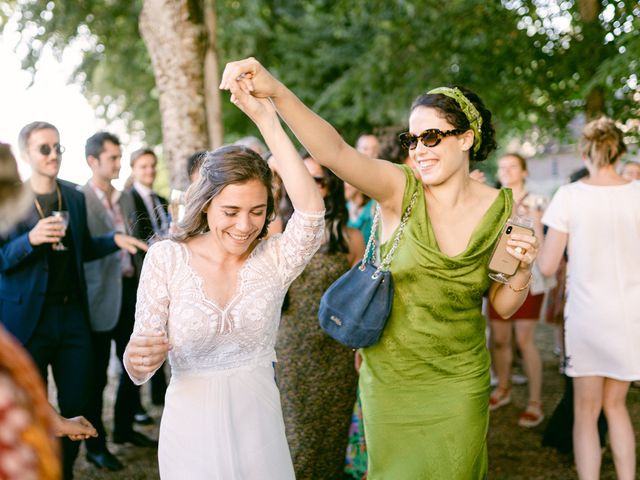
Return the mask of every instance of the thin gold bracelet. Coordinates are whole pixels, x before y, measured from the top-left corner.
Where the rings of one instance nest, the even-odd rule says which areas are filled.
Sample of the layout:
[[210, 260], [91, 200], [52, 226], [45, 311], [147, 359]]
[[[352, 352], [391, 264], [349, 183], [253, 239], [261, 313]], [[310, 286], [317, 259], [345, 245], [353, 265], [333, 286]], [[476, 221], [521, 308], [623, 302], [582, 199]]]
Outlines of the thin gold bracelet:
[[529, 277], [525, 285], [521, 287], [518, 288], [514, 288], [511, 284], [512, 283], [507, 283], [507, 284], [512, 291], [516, 292], [520, 292], [528, 288], [529, 288], [532, 278], [532, 273], [530, 273]]

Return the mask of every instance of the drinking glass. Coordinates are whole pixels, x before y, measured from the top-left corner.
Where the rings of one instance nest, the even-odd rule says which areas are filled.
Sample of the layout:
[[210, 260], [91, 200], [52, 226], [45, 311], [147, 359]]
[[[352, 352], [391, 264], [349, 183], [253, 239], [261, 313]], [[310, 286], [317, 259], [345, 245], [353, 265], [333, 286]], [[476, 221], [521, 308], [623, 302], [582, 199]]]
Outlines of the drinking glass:
[[[511, 225], [524, 227], [534, 231], [534, 219], [530, 217], [524, 216], [517, 216], [517, 215], [508, 219], [506, 225]], [[491, 279], [497, 282], [505, 284], [509, 283], [510, 277], [512, 277], [501, 272], [490, 271], [488, 275]]]
[[63, 243], [63, 239], [66, 234], [66, 230], [68, 226], [69, 220], [69, 211], [52, 211], [51, 215], [57, 218], [59, 222], [63, 225], [63, 229], [64, 229], [62, 237], [57, 243], [52, 244], [52, 249], [56, 251], [64, 251], [68, 249]]
[[185, 192], [181, 190], [176, 189], [172, 189], [170, 193], [169, 206], [169, 213], [171, 217], [171, 222], [175, 224], [180, 222], [183, 218], [185, 213]]

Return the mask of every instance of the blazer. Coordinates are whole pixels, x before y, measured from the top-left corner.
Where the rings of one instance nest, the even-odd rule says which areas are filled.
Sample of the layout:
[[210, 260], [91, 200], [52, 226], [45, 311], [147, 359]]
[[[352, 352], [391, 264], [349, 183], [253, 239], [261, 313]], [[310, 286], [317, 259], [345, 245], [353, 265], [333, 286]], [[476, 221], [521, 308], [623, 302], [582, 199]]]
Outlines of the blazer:
[[[36, 225], [40, 218], [34, 204], [25, 218], [6, 234], [0, 236], [0, 321], [23, 345], [29, 341], [41, 316], [47, 287], [48, 275], [48, 265], [46, 251], [49, 245], [32, 246], [28, 241], [28, 232]], [[74, 247], [71, 255], [79, 280], [79, 295], [87, 320], [88, 318], [88, 306], [83, 261], [100, 258], [119, 249], [113, 240], [113, 233], [93, 238], [88, 231], [85, 198], [79, 187], [71, 183], [58, 180], [65, 207], [69, 213], [69, 227]]]
[[[121, 255], [119, 251], [98, 259], [84, 263], [89, 309], [89, 318], [92, 330], [98, 332], [105, 332], [113, 329], [117, 324], [120, 314], [122, 298], [122, 286]], [[89, 183], [81, 187], [86, 199], [87, 223], [89, 231], [92, 236], [104, 235], [115, 230], [112, 220], [103, 204]], [[118, 202], [121, 208], [125, 225], [125, 234], [133, 235], [133, 223], [134, 203], [131, 194], [127, 192], [122, 192]]]

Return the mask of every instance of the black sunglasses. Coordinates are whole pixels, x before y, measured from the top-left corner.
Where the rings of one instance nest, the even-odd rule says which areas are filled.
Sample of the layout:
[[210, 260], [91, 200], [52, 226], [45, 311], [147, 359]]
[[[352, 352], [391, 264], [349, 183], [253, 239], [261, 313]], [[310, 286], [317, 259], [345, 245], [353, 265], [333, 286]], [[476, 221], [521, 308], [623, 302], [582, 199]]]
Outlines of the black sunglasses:
[[60, 155], [65, 152], [65, 148], [59, 144], [55, 144], [53, 147], [48, 144], [43, 144], [38, 147], [38, 151], [43, 155], [46, 156], [50, 155], [54, 148], [56, 152], [59, 156]]
[[419, 140], [427, 147], [433, 147], [439, 144], [443, 138], [453, 135], [458, 135], [464, 133], [464, 130], [456, 129], [446, 131], [442, 131], [438, 129], [427, 129], [417, 136], [407, 132], [401, 133], [398, 138], [403, 146], [411, 151], [416, 148]]
[[313, 178], [317, 185], [321, 188], [326, 187], [326, 182], [324, 177], [318, 177], [314, 176]]

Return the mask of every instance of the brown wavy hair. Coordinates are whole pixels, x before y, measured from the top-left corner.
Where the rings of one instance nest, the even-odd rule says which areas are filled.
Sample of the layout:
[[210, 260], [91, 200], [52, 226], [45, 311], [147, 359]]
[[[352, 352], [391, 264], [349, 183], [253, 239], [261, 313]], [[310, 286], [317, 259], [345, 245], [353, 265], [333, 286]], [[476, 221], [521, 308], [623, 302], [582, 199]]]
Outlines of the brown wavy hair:
[[189, 187], [186, 193], [185, 202], [186, 209], [183, 220], [177, 225], [177, 232], [170, 237], [176, 241], [185, 241], [190, 238], [209, 231], [206, 214], [204, 210], [215, 197], [227, 186], [233, 184], [242, 184], [252, 180], [258, 180], [265, 186], [267, 195], [266, 221], [258, 237], [259, 240], [268, 234], [268, 227], [274, 216], [274, 200], [272, 188], [272, 173], [266, 161], [261, 158], [256, 152], [247, 147], [235, 145], [228, 145], [204, 154], [202, 163], [200, 179]]
[[502, 159], [507, 157], [511, 157], [516, 158], [519, 163], [522, 170], [526, 172], [528, 172], [527, 160], [521, 154], [514, 152], [511, 152], [503, 154], [498, 161]]

